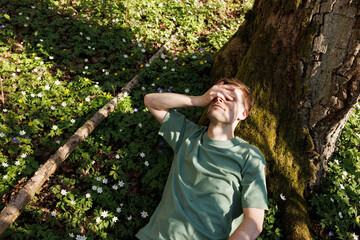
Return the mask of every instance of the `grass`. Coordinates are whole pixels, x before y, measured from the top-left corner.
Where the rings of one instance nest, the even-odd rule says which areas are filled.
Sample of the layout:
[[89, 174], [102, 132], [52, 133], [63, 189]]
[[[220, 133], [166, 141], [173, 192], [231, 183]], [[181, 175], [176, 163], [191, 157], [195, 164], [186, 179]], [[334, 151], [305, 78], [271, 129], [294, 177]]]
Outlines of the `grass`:
[[[20, 216], [1, 238], [24, 239], [131, 239], [138, 230], [147, 223], [158, 203], [168, 174], [172, 152], [157, 133], [159, 125], [143, 105], [144, 94], [152, 92], [174, 92], [201, 95], [209, 86], [208, 81], [213, 55], [237, 29], [245, 14], [252, 7], [252, 1], [195, 1], [191, 0], [155, 1], [38, 1], [2, 1], [0, 5], [0, 76], [3, 80], [3, 96], [0, 111], [0, 192], [2, 197], [1, 210], [40, 166], [86, 121], [101, 107], [106, 103], [136, 74], [140, 74], [140, 82], [128, 96], [124, 97], [117, 108], [70, 156], [25, 208]], [[278, 239], [282, 237], [281, 225], [277, 219], [279, 212], [276, 200], [270, 199], [263, 232], [259, 239]], [[355, 204], [354, 211], [344, 216], [349, 217], [349, 226], [346, 231], [347, 236], [359, 231], [356, 211], [360, 206]], [[170, 50], [149, 65], [148, 60], [168, 40], [173, 40]], [[332, 227], [339, 222], [320, 221], [322, 234], [331, 229], [337, 237], [345, 233]], [[199, 108], [179, 109], [196, 122], [204, 109]], [[356, 184], [360, 158], [354, 157], [356, 170], [347, 173]], [[314, 201], [315, 218], [321, 219], [320, 199]], [[333, 179], [341, 178], [340, 171], [334, 171]], [[358, 189], [357, 185], [346, 185], [348, 189]], [[353, 136], [357, 128], [351, 127], [350, 131]], [[323, 201], [323, 206], [329, 205], [328, 201]], [[344, 141], [343, 149], [349, 149]], [[353, 116], [360, 116], [356, 111]]]

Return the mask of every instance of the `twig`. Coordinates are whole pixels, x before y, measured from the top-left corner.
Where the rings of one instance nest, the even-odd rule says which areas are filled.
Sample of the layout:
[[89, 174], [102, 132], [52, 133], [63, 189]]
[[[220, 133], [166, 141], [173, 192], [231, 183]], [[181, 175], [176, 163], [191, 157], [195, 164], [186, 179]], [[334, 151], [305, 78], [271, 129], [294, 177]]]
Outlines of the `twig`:
[[[126, 84], [118, 95], [106, 104], [69, 138], [65, 144], [61, 147], [48, 159], [46, 163], [37, 170], [34, 175], [10, 202], [5, 207], [0, 214], [0, 236], [4, 233], [9, 226], [13, 223], [20, 214], [22, 210], [44, 183], [56, 170], [61, 164], [90, 133], [112, 112], [115, 110], [119, 100], [125, 93], [129, 93], [138, 82], [139, 73], [133, 79]], [[169, 40], [149, 61], [150, 64], [155, 59], [169, 46], [170, 42]]]
[[4, 95], [3, 88], [3, 79], [4, 78], [0, 77], [1, 87], [2, 102], [4, 105], [5, 103]]

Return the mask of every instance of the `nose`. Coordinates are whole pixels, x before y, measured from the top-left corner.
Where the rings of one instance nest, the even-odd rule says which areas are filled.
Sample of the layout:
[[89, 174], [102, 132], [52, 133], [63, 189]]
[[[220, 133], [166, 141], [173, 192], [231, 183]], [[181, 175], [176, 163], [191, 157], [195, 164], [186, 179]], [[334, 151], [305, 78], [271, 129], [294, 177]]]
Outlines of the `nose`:
[[222, 98], [218, 97], [216, 98], [216, 102], [218, 102], [222, 103], [223, 102]]

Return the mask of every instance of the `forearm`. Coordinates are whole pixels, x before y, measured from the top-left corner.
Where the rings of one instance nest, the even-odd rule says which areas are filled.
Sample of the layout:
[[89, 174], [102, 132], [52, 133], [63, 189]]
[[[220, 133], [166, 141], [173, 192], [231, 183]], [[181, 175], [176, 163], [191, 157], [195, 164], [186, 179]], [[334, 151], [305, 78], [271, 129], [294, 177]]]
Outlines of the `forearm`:
[[151, 93], [146, 95], [144, 100], [145, 104], [148, 109], [161, 110], [168, 110], [173, 108], [186, 107], [197, 106], [201, 106], [200, 97], [198, 96], [192, 96], [174, 93]]

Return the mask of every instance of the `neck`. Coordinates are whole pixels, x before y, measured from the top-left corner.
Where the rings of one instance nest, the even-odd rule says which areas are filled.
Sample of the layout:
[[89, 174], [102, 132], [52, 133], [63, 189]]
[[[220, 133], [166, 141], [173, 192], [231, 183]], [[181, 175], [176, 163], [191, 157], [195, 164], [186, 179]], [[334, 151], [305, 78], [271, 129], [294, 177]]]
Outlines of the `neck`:
[[220, 125], [212, 124], [211, 121], [207, 132], [207, 136], [215, 140], [229, 140], [234, 138], [235, 137], [234, 132], [232, 126], [228, 125], [222, 126], [224, 125]]

